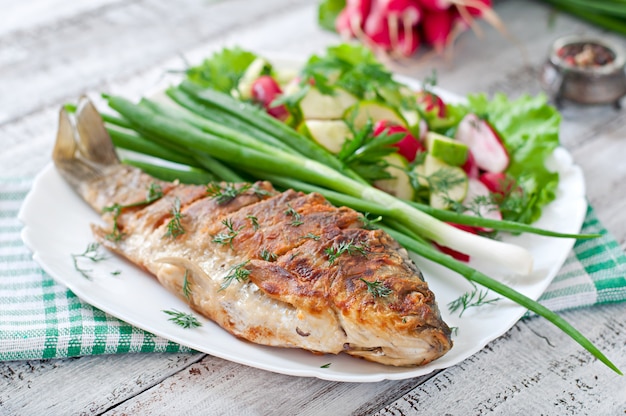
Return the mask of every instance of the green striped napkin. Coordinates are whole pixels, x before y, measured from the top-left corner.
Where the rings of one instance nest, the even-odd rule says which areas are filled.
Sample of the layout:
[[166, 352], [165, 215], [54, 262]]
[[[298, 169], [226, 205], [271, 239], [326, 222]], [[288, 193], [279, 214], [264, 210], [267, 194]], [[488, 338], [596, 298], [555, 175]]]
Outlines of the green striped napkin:
[[[131, 326], [81, 301], [71, 292], [48, 276], [32, 259], [30, 251], [25, 247], [20, 238], [21, 225], [17, 218], [20, 206], [30, 187], [31, 179], [0, 179], [0, 360], [21, 360], [135, 352], [181, 352], [189, 349]], [[583, 228], [584, 233], [601, 233], [602, 237], [594, 240], [578, 241], [561, 270], [540, 300], [546, 306], [553, 310], [558, 310], [626, 300], [626, 257], [617, 243], [607, 232], [594, 214], [593, 209], [589, 209]]]

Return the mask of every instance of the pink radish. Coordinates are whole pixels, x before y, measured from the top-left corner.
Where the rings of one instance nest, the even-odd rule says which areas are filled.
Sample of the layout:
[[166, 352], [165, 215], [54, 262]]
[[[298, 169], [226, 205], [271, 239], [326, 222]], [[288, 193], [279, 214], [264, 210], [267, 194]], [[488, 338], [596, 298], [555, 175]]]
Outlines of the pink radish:
[[416, 93], [417, 100], [427, 112], [436, 111], [438, 117], [443, 118], [446, 116], [446, 106], [443, 100], [437, 95], [427, 90], [421, 90]]
[[362, 33], [362, 29], [366, 19], [370, 12], [372, 0], [347, 0], [344, 9], [340, 12], [335, 23], [335, 27], [338, 33], [344, 37], [349, 38], [354, 36], [359, 37]]
[[490, 172], [486, 172], [479, 177], [479, 179], [492, 193], [504, 196], [508, 195], [520, 187], [517, 187], [515, 179], [503, 172], [497, 173]]
[[422, 13], [415, 1], [407, 0], [372, 0], [371, 9], [364, 26], [364, 32], [375, 45], [383, 49], [404, 56], [409, 56], [416, 50], [419, 44], [416, 28], [421, 19]]
[[272, 102], [282, 93], [281, 89], [277, 82], [270, 75], [263, 75], [255, 80], [252, 85], [252, 95], [253, 99], [263, 105], [267, 112], [275, 118], [283, 120], [288, 116], [288, 111], [284, 105], [272, 106]]
[[398, 148], [398, 153], [404, 157], [410, 162], [414, 161], [417, 154], [425, 151], [425, 149], [421, 142], [416, 139], [404, 126], [395, 125], [386, 120], [382, 120], [375, 123], [374, 128], [373, 135], [377, 136], [385, 132], [389, 135], [399, 133], [403, 133], [406, 135], [399, 141], [393, 145]]
[[[487, 186], [478, 179], [474, 178], [468, 178], [468, 188], [466, 196], [463, 201], [463, 205], [472, 208], [465, 211], [464, 214], [469, 215], [477, 215], [483, 218], [502, 220], [502, 215], [498, 206], [494, 203], [485, 203], [485, 200], [490, 200], [490, 191]], [[491, 232], [493, 229], [481, 227], [477, 227], [477, 230], [485, 232]]]
[[448, 9], [439, 11], [432, 10], [425, 12], [422, 22], [423, 39], [434, 48], [437, 53], [442, 53], [450, 43], [451, 40], [450, 35], [452, 30], [453, 18], [452, 11]]
[[481, 169], [488, 172], [502, 172], [509, 166], [509, 156], [500, 139], [486, 122], [478, 117], [474, 114], [467, 114], [459, 124], [455, 136], [456, 139], [467, 144], [474, 157], [477, 166]]
[[480, 172], [472, 152], [470, 151], [469, 150], [467, 159], [465, 163], [462, 167], [464, 171], [465, 171], [469, 178], [478, 179], [480, 175]]

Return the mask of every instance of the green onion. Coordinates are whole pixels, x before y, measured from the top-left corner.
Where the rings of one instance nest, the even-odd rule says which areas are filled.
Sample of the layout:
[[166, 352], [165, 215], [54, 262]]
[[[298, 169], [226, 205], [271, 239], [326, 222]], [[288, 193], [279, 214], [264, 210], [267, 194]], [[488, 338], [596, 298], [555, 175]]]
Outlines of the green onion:
[[[488, 258], [518, 273], [527, 274], [532, 270], [532, 257], [528, 251], [521, 247], [467, 233], [427, 215], [403, 201], [371, 186], [345, 176], [338, 171], [311, 159], [286, 153], [276, 149], [269, 153], [241, 146], [200, 130], [183, 122], [153, 112], [143, 106], [136, 105], [125, 99], [118, 97], [108, 97], [109, 105], [134, 125], [139, 125], [150, 134], [174, 142], [176, 147], [181, 147], [207, 153], [216, 158], [234, 165], [242, 169], [253, 165], [256, 169], [305, 181], [356, 197], [375, 202], [388, 206], [393, 217], [415, 232], [437, 243], [480, 258]], [[234, 140], [238, 136], [233, 134]]]
[[418, 242], [415, 238], [411, 238], [400, 232], [388, 227], [383, 227], [390, 235], [406, 248], [425, 258], [438, 263], [460, 274], [470, 281], [482, 285], [497, 293], [534, 312], [548, 320], [568, 335], [575, 341], [610, 368], [618, 374], [623, 375], [621, 371], [589, 340], [564, 319], [554, 312], [528, 297], [516, 291], [510, 287], [481, 273], [470, 267], [431, 247], [425, 242]]

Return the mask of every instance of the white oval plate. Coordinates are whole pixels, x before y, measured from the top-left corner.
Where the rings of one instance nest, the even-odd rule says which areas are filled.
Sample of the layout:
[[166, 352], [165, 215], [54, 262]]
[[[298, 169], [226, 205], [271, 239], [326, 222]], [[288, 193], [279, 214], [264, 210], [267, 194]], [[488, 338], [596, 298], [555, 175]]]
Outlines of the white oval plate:
[[[22, 238], [33, 253], [34, 260], [59, 283], [65, 285], [82, 300], [124, 321], [159, 336], [208, 354], [252, 367], [283, 374], [349, 382], [371, 382], [412, 378], [455, 365], [482, 349], [486, 344], [508, 331], [527, 310], [505, 299], [487, 306], [467, 310], [462, 316], [450, 313], [446, 305], [473, 288], [464, 278], [440, 266], [416, 257], [417, 262], [436, 297], [444, 320], [456, 329], [453, 348], [443, 357], [425, 366], [413, 368], [398, 368], [372, 363], [346, 355], [315, 355], [302, 350], [261, 346], [237, 339], [210, 321], [200, 318], [203, 326], [192, 329], [184, 329], [170, 322], [162, 310], [175, 309], [185, 312], [192, 312], [183, 302], [160, 286], [154, 278], [123, 259], [113, 256], [102, 262], [88, 264], [92, 280], [87, 279], [75, 269], [71, 255], [81, 253], [93, 240], [89, 224], [100, 222], [100, 217], [78, 197], [50, 164], [36, 178], [19, 214], [19, 218], [23, 223]], [[579, 233], [587, 208], [582, 170], [573, 164], [571, 157], [563, 148], [558, 148], [550, 161], [551, 167], [559, 172], [560, 180], [556, 200], [545, 208], [536, 226], [567, 233]], [[522, 280], [515, 280], [498, 270], [489, 270], [491, 276], [505, 281], [517, 290], [535, 300], [543, 293], [564, 262], [574, 243], [573, 239], [559, 239], [530, 235], [504, 236], [503, 239], [530, 249], [535, 261], [533, 273]], [[488, 263], [473, 265], [488, 270]], [[112, 276], [113, 271], [120, 271], [120, 275]]]

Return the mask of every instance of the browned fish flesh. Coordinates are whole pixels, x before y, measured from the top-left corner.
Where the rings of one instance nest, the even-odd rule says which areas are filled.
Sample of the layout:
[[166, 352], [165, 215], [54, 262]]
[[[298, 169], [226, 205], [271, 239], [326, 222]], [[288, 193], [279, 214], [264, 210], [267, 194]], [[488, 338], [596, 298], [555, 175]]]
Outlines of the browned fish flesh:
[[[433, 294], [406, 250], [381, 229], [365, 229], [360, 213], [345, 207], [334, 207], [319, 194], [305, 194], [293, 191], [277, 192], [267, 181], [248, 184], [217, 183], [210, 186], [186, 185], [160, 181], [135, 168], [119, 163], [108, 135], [94, 106], [86, 100], [80, 105], [74, 121], [63, 109], [53, 157], [58, 170], [81, 196], [98, 212], [102, 212], [107, 225], [91, 227], [98, 242], [154, 275], [163, 286], [189, 304], [192, 309], [215, 322], [233, 335], [259, 344], [290, 348], [300, 348], [317, 353], [345, 353], [387, 365], [404, 366], [424, 365], [444, 355], [452, 346], [449, 328], [441, 317]], [[159, 190], [151, 198], [149, 190]]]

